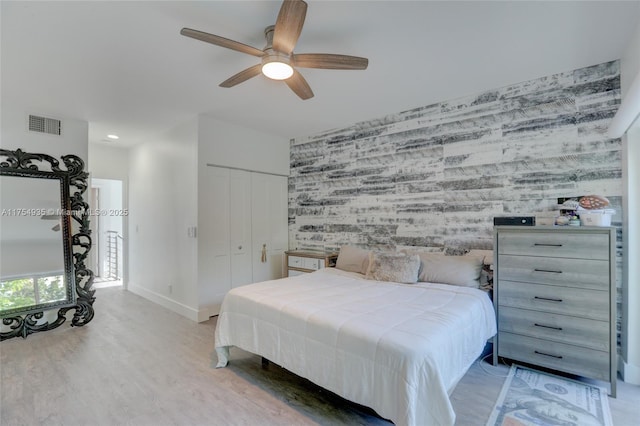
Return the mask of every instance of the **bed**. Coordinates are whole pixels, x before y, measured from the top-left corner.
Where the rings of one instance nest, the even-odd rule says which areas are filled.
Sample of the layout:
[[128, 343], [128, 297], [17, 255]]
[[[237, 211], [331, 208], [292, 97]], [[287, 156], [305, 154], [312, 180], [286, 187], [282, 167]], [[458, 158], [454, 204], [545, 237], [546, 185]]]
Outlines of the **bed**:
[[476, 288], [437, 283], [419, 282], [412, 284], [373, 280], [360, 273], [330, 267], [313, 273], [243, 286], [230, 291], [224, 299], [216, 326], [215, 343], [219, 367], [225, 367], [229, 361], [229, 347], [234, 346], [263, 357], [349, 400], [374, 409], [381, 417], [391, 420], [397, 425], [453, 425], [456, 417], [448, 396], [471, 365], [481, 354], [487, 341], [496, 333], [495, 313], [487, 293]]

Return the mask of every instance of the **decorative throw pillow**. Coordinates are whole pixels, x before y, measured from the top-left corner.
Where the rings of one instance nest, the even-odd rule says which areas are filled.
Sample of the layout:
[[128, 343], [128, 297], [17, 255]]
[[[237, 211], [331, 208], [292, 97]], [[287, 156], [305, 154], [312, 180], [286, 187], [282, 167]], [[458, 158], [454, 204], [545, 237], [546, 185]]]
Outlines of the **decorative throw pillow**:
[[411, 284], [417, 282], [420, 265], [420, 259], [418, 255], [407, 255], [403, 253], [382, 253], [372, 252], [370, 255], [369, 269], [367, 272], [367, 278], [372, 280], [393, 282]]
[[421, 268], [418, 280], [423, 282], [442, 283], [461, 286], [478, 288], [480, 285], [479, 279], [483, 265], [483, 257], [473, 256], [444, 256], [440, 254], [428, 253], [419, 253], [421, 264]]
[[346, 271], [366, 274], [369, 266], [369, 257], [370, 251], [351, 246], [342, 246], [339, 252], [338, 258], [336, 262], [336, 268]]

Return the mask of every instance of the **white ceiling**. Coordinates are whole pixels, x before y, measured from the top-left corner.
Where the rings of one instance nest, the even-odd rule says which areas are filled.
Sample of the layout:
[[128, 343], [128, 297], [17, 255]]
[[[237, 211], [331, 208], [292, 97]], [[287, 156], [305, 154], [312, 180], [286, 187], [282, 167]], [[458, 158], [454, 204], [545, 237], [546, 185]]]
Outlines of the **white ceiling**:
[[15, 102], [37, 111], [89, 121], [90, 142], [100, 142], [111, 132], [120, 135], [119, 145], [130, 146], [205, 112], [220, 119], [289, 138], [306, 135], [526, 80], [620, 58], [640, 18], [639, 2], [620, 1], [548, 2], [309, 1], [307, 16], [295, 53], [337, 53], [369, 57], [369, 68], [364, 71], [346, 71], [301, 69], [316, 96], [303, 102], [284, 84], [259, 76], [231, 89], [219, 88], [218, 84], [235, 73], [258, 62], [258, 58], [181, 36], [178, 31], [185, 26], [230, 38], [263, 49], [265, 27], [274, 24], [281, 2], [261, 1], [124, 1], [18, 2], [2, 0], [1, 5], [1, 81], [3, 109]]

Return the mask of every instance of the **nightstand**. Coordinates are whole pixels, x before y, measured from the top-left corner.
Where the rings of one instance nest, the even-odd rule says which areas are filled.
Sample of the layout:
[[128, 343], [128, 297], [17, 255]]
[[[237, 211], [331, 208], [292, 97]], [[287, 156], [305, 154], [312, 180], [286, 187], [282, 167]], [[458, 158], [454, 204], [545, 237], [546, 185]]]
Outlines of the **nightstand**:
[[285, 252], [287, 269], [289, 277], [312, 272], [327, 267], [334, 267], [339, 253], [331, 252], [305, 250], [289, 250]]

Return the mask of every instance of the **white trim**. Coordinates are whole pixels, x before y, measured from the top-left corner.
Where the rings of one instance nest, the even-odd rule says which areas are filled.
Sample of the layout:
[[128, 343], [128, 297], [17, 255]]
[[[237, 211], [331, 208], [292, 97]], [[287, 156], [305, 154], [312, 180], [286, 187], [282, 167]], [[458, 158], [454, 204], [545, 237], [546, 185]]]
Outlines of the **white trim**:
[[206, 307], [201, 307], [198, 312], [198, 317], [197, 321], [202, 322], [206, 321], [210, 319], [210, 317], [219, 315], [221, 307], [221, 304], [216, 304], [214, 305], [210, 305]]
[[640, 385], [640, 366], [634, 365], [625, 361], [623, 357], [619, 357], [619, 370], [621, 374], [623, 381], [630, 384], [636, 385]]
[[129, 291], [164, 307], [189, 319], [193, 321], [200, 322], [201, 313], [197, 310], [160, 294], [147, 289], [138, 285], [129, 282], [128, 291]]
[[618, 111], [614, 117], [609, 127], [608, 135], [613, 138], [620, 138], [630, 127], [640, 115], [640, 72], [634, 79]]

